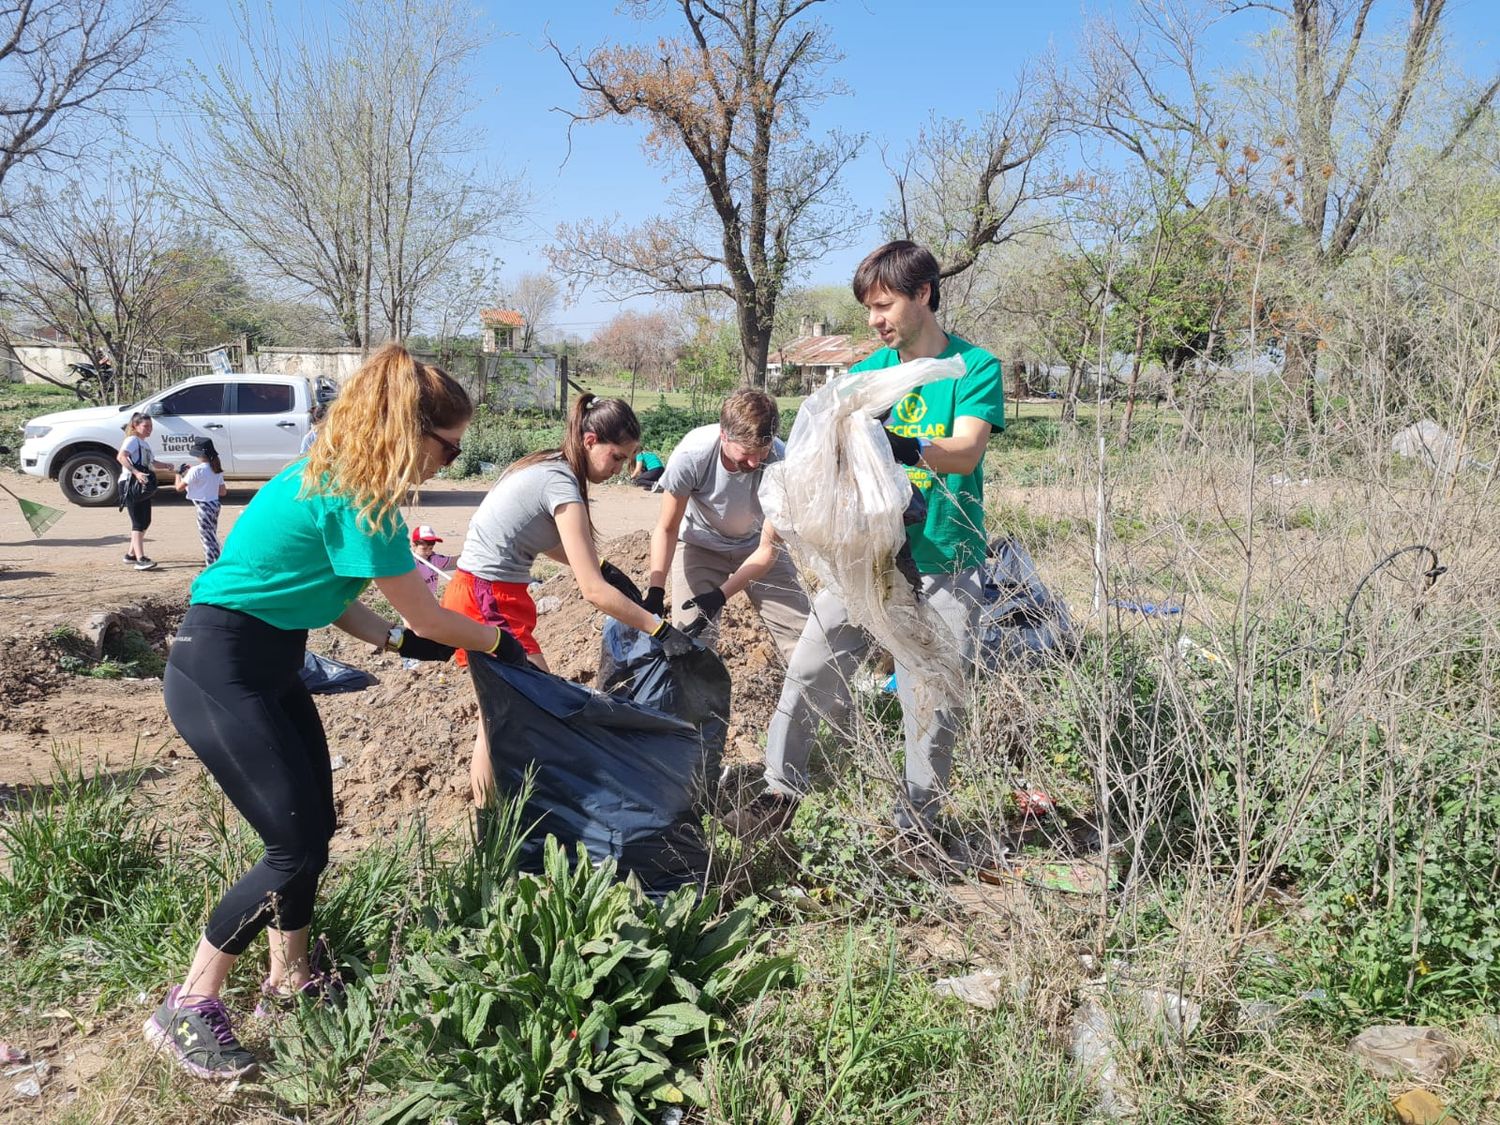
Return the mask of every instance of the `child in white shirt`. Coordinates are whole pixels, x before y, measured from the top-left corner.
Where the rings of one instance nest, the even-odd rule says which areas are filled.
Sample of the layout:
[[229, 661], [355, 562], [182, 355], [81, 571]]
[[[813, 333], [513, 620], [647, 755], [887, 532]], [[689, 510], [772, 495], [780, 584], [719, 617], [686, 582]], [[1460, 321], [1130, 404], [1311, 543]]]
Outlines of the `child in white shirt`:
[[197, 514], [197, 524], [207, 566], [215, 562], [220, 554], [217, 526], [222, 498], [227, 492], [221, 462], [212, 441], [206, 438], [197, 440], [192, 450], [200, 462], [183, 471], [181, 466], [175, 486], [177, 491], [186, 493], [187, 498], [194, 503]]

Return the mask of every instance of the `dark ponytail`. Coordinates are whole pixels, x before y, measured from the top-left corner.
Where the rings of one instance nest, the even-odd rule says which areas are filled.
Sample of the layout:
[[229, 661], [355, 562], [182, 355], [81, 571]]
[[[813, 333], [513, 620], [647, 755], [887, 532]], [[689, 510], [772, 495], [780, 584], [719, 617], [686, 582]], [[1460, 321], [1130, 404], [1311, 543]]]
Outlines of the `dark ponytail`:
[[535, 452], [518, 460], [506, 470], [507, 474], [559, 456], [565, 461], [577, 479], [580, 494], [587, 510], [589, 484], [586, 446], [583, 439], [586, 434], [593, 434], [599, 442], [616, 445], [640, 441], [640, 424], [632, 408], [625, 400], [617, 398], [602, 399], [588, 392], [578, 395], [570, 409], [561, 448]]

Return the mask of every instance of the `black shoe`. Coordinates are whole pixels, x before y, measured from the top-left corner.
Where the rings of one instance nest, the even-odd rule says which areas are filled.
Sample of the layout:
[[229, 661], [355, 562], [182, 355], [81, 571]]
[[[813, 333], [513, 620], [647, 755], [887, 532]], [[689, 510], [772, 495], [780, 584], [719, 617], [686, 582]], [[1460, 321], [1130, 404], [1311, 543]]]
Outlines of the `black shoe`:
[[799, 799], [766, 790], [746, 804], [730, 811], [723, 819], [724, 825], [729, 832], [741, 840], [748, 840], [764, 836], [780, 834], [789, 828], [795, 816], [799, 803]]

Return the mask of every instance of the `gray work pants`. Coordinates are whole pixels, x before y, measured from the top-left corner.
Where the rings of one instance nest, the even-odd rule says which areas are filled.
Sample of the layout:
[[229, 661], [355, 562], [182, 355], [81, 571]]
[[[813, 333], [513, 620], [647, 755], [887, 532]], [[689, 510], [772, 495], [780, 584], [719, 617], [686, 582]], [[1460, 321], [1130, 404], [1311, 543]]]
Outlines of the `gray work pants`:
[[[799, 580], [796, 569], [784, 545], [778, 545], [775, 560], [770, 570], [759, 580], [746, 587], [745, 593], [769, 630], [784, 662], [789, 661], [802, 633], [809, 614], [809, 599]], [[682, 610], [681, 603], [696, 595], [722, 585], [753, 551], [754, 546], [735, 551], [721, 551], [693, 544], [679, 543], [673, 562], [671, 580], [671, 617], [677, 628], [684, 628], [699, 616], [697, 608]], [[717, 622], [712, 622], [697, 638], [716, 650], [718, 637]]]
[[[824, 590], [815, 598], [809, 618], [789, 663], [784, 688], [768, 731], [765, 778], [769, 790], [785, 795], [798, 796], [808, 789], [807, 766], [820, 718], [839, 731], [851, 708], [850, 680], [872, 643], [863, 630], [850, 623], [844, 604], [832, 590]], [[905, 808], [898, 802], [897, 823], [908, 824], [911, 811], [930, 823], [934, 819], [950, 779], [953, 747], [963, 718], [963, 704], [930, 717], [919, 715], [913, 697], [914, 677], [897, 665], [898, 695], [902, 704], [905, 741]], [[922, 598], [952, 634], [967, 669], [972, 663], [983, 593], [979, 568], [952, 574], [922, 575]]]

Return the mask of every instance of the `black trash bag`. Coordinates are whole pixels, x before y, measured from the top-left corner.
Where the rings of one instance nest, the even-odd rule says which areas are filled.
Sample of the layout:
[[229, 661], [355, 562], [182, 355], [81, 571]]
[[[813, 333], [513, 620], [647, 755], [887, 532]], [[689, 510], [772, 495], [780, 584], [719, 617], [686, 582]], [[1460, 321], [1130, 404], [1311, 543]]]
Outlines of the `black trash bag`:
[[159, 481], [156, 473], [151, 468], [145, 468], [141, 470], [146, 478], [144, 482], [137, 480], [133, 474], [126, 474], [124, 480], [120, 482], [117, 492], [118, 502], [118, 510], [123, 510], [130, 505], [152, 498], [159, 489]]
[[299, 676], [304, 684], [312, 694], [329, 694], [358, 691], [376, 682], [374, 676], [334, 659], [307, 650]]
[[991, 672], [1007, 665], [1039, 666], [1049, 661], [1070, 657], [1076, 646], [1076, 633], [1065, 604], [1045, 586], [1029, 553], [1017, 540], [1004, 536], [989, 543], [987, 564], [982, 578], [986, 602], [980, 622], [981, 660]]
[[594, 861], [613, 856], [622, 877], [633, 872], [647, 893], [658, 897], [689, 883], [703, 887], [709, 859], [695, 807], [703, 779], [704, 748], [698, 729], [690, 723], [623, 698], [598, 692], [531, 667], [504, 663], [490, 656], [469, 652], [469, 664], [489, 742], [496, 783], [501, 794], [519, 794], [529, 770], [532, 790], [520, 816], [526, 832], [519, 858], [522, 870], [541, 870], [544, 838], [552, 834], [570, 851], [581, 841]]
[[704, 797], [711, 798], [717, 785], [727, 733], [731, 694], [731, 678], [720, 657], [702, 645], [675, 659], [667, 658], [659, 641], [612, 618], [604, 625], [597, 682], [602, 690], [665, 713], [695, 726], [700, 732], [703, 744]]

